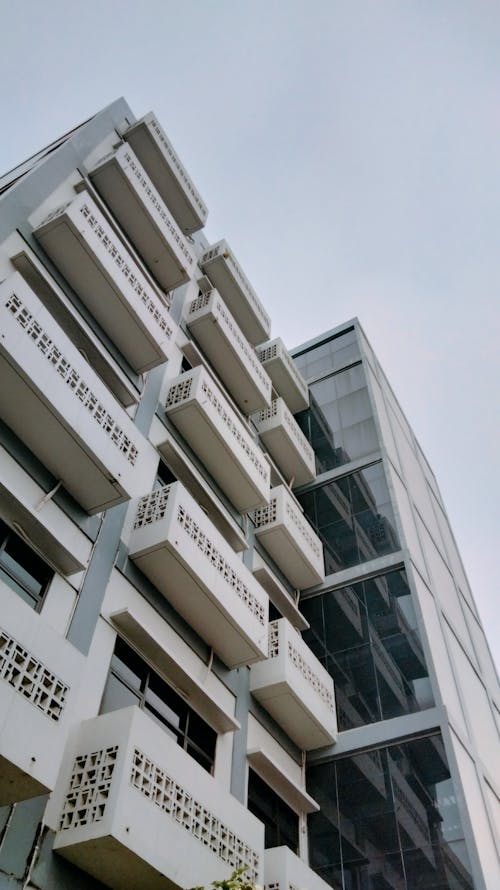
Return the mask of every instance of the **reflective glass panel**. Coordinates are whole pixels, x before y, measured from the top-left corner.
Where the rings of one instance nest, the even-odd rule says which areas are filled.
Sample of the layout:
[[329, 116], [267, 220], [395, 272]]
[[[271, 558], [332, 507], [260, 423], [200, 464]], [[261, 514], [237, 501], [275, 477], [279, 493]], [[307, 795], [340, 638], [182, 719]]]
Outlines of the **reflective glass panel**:
[[117, 637], [108, 677], [102, 699], [100, 713], [105, 713], [135, 704], [149, 713], [177, 743], [208, 771], [212, 771], [214, 763], [217, 734], [164, 679], [154, 672], [149, 666], [126, 642]]
[[327, 575], [399, 549], [399, 541], [396, 533], [394, 516], [382, 463], [377, 463], [363, 470], [332, 482], [299, 496], [300, 501], [309, 520], [322, 540], [324, 547], [325, 571]]
[[35, 608], [40, 604], [54, 574], [53, 570], [44, 561], [27, 543], [0, 520], [0, 578], [6, 583], [31, 606]]
[[431, 707], [433, 702], [426, 663], [417, 628], [411, 595], [405, 572], [401, 570], [389, 573], [305, 600], [301, 604], [301, 610], [311, 626], [304, 633], [304, 638], [314, 653], [334, 679], [339, 730], [343, 731], [361, 725]]
[[379, 450], [379, 445], [363, 366], [360, 362], [355, 365], [310, 385], [310, 407], [296, 416], [297, 421], [316, 452], [318, 472], [323, 472]]
[[265, 849], [281, 846], [288, 846], [294, 853], [298, 853], [299, 830], [298, 825], [298, 816], [253, 770], [249, 770], [248, 791], [248, 808], [265, 826]]
[[474, 888], [453, 785], [441, 736], [433, 735], [403, 744], [394, 745], [308, 768], [307, 775], [308, 790], [321, 806], [321, 812], [308, 817], [310, 862], [319, 875], [337, 890], [466, 890]]

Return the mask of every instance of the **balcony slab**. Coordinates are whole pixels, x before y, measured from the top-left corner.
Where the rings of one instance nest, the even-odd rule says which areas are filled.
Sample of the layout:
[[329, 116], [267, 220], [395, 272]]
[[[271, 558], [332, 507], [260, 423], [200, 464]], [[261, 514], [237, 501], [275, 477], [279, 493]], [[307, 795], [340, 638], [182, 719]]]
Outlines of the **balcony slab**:
[[254, 345], [269, 337], [271, 328], [270, 319], [260, 301], [252, 286], [244, 274], [227, 241], [222, 240], [207, 248], [200, 261], [200, 266], [214, 286], [219, 292], [243, 333], [250, 343]]
[[258, 883], [263, 873], [263, 825], [202, 768], [149, 716], [134, 706], [83, 722], [76, 743], [68, 758], [58, 791], [61, 816], [54, 847], [59, 854], [113, 890], [136, 890], [139, 886], [152, 890], [180, 890], [228, 878], [236, 868], [248, 866], [248, 879]]
[[46, 221], [33, 232], [44, 249], [106, 333], [117, 346], [130, 364], [139, 374], [167, 361], [175, 344], [177, 328], [170, 315], [166, 304], [154, 290], [87, 191], [82, 191], [74, 200], [52, 212]]
[[157, 190], [183, 232], [190, 233], [197, 231], [205, 225], [208, 214], [208, 210], [198, 190], [195, 186], [171, 143], [153, 112], [149, 112], [126, 131], [124, 136], [148, 174]]
[[155, 451], [38, 299], [18, 272], [0, 285], [0, 324], [2, 331], [0, 346], [0, 367], [2, 378], [0, 397], [0, 416], [88, 513], [95, 513], [143, 493], [151, 488], [158, 461]]
[[188, 281], [195, 270], [195, 258], [187, 241], [129, 145], [125, 143], [110, 155], [106, 156], [90, 173], [90, 178], [99, 193], [108, 205], [155, 279], [164, 290], [169, 291]]
[[267, 652], [268, 599], [266, 593], [181, 483], [177, 482], [152, 492], [140, 501], [130, 542], [130, 557], [135, 563], [186, 620], [230, 668], [236, 667], [266, 658]]
[[270, 469], [264, 455], [250, 433], [206, 370], [202, 365], [172, 379], [168, 390], [165, 407], [167, 415], [223, 491], [239, 512], [244, 512], [268, 501], [270, 488]]
[[250, 689], [254, 696], [301, 749], [310, 750], [334, 743], [337, 737], [337, 724], [333, 680], [307, 645], [285, 618], [269, 623], [269, 653], [266, 661], [252, 667], [250, 674]]

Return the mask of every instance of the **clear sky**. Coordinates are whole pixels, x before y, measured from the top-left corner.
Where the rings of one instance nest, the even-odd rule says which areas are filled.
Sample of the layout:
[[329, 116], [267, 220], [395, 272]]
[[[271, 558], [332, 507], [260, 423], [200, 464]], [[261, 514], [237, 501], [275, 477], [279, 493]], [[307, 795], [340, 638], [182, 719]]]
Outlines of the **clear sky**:
[[357, 314], [436, 473], [491, 643], [500, 664], [500, 612], [497, 568], [500, 490], [499, 456], [500, 234], [500, 5], [497, 0], [182, 0], [87, 0], [83, 3], [66, 0], [0, 0], [2, 31], [0, 173], [123, 94], [138, 117], [154, 108], [211, 210], [206, 231], [212, 241], [226, 236], [274, 321], [273, 331], [291, 347]]

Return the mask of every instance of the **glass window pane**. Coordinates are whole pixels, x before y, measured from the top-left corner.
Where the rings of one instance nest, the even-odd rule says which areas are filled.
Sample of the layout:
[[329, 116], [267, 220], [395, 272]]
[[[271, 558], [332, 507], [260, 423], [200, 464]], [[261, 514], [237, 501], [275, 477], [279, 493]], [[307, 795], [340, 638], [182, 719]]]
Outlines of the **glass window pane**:
[[187, 716], [187, 707], [186, 703], [172, 688], [156, 675], [151, 673], [149, 677], [148, 686], [145, 696], [146, 706], [153, 709], [167, 722], [175, 729], [183, 731], [185, 729]]
[[367, 455], [379, 449], [378, 439], [373, 419], [373, 414], [363, 365], [359, 361], [358, 364], [333, 374], [312, 384], [310, 388], [310, 408], [295, 417], [316, 453], [319, 472], [323, 472], [357, 458]]
[[33, 608], [36, 608], [39, 602], [39, 598], [31, 594], [13, 578], [11, 574], [3, 570], [0, 563], [0, 579], [2, 580], [27, 603]]
[[324, 546], [325, 572], [329, 574], [399, 549], [399, 540], [396, 532], [394, 515], [382, 464], [378, 464], [298, 496], [308, 518], [322, 540]]
[[119, 638], [117, 638], [115, 649], [112, 659], [111, 666], [112, 671], [116, 674], [133, 689], [138, 691], [144, 688], [147, 672], [147, 667], [140, 657], [123, 641]]
[[117, 637], [101, 708], [102, 712], [114, 710], [134, 704], [145, 709], [154, 720], [207, 771], [211, 772], [215, 761], [217, 734], [162, 677], [155, 673], [127, 643]]
[[298, 853], [298, 816], [257, 774], [250, 770], [248, 784], [248, 809], [263, 822], [265, 829], [265, 849], [280, 846], [288, 846], [294, 853]]
[[307, 789], [321, 806], [321, 813], [308, 817], [310, 863], [312, 868], [333, 887], [351, 890], [380, 890], [390, 888], [401, 890], [474, 890], [454, 790], [441, 737], [436, 734], [407, 743], [394, 745], [312, 766], [307, 769]]
[[54, 573], [52, 569], [17, 535], [4, 523], [0, 521], [0, 577], [19, 595], [31, 606], [35, 608], [41, 600]]
[[107, 680], [101, 704], [100, 713], [105, 713], [127, 707], [133, 705], [140, 705], [140, 697], [132, 692], [118, 677], [110, 673]]
[[425, 658], [416, 626], [416, 620], [405, 572], [400, 569], [302, 601], [301, 608], [310, 625], [304, 633], [304, 638], [314, 653], [335, 681], [338, 724], [341, 731], [367, 723], [431, 707], [433, 703]]

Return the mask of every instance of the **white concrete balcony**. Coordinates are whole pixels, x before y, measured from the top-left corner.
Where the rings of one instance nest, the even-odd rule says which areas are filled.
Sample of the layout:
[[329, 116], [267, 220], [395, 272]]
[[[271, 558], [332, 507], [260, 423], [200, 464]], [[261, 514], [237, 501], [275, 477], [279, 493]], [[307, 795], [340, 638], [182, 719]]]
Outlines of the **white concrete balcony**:
[[291, 482], [292, 487], [305, 484], [315, 478], [315, 453], [288, 408], [282, 397], [272, 400], [270, 407], [263, 409], [252, 417], [253, 421], [258, 431], [261, 440], [273, 458], [286, 479]]
[[54, 211], [34, 233], [44, 249], [104, 330], [136, 371], [141, 373], [163, 362], [168, 358], [175, 343], [177, 327], [171, 318], [167, 306], [152, 288], [134, 260], [88, 193], [83, 191], [72, 201]]
[[285, 576], [296, 589], [308, 588], [324, 580], [323, 548], [320, 540], [313, 530], [297, 503], [285, 486], [281, 485], [272, 489], [269, 504], [254, 511], [253, 518], [256, 530], [255, 534]]
[[170, 290], [188, 281], [196, 266], [195, 258], [186, 239], [130, 147], [125, 143], [113, 153], [105, 157], [90, 174], [93, 184], [106, 202], [154, 277], [164, 290]]
[[188, 306], [186, 321], [190, 331], [194, 336], [217, 373], [240, 408], [246, 415], [271, 404], [272, 385], [270, 378], [256, 357], [255, 351], [245, 337], [217, 291], [213, 290], [201, 294]]
[[71, 644], [55, 631], [15, 593], [0, 582], [2, 604], [0, 625], [0, 807], [52, 791], [56, 785], [70, 722], [68, 715], [73, 696], [85, 659]]
[[263, 870], [264, 829], [261, 823], [185, 752], [174, 741], [152, 718], [134, 706], [97, 717], [82, 723], [58, 789], [57, 802], [61, 815], [53, 849], [59, 854], [113, 890], [181, 890], [228, 878], [234, 869], [249, 866], [245, 873], [252, 882], [260, 881]]
[[124, 139], [128, 142], [181, 229], [184, 233], [191, 233], [203, 227], [207, 221], [208, 210], [201, 196], [181, 162], [175, 150], [153, 112], [149, 112], [124, 133]]
[[140, 500], [129, 546], [130, 557], [141, 570], [228, 666], [232, 668], [267, 658], [268, 596], [260, 585], [181, 483], [177, 482], [154, 491]]
[[299, 888], [303, 890], [331, 890], [331, 887], [286, 846], [270, 848], [264, 852], [264, 882], [265, 890], [295, 890]]
[[269, 651], [267, 660], [250, 668], [250, 688], [253, 695], [280, 725], [291, 739], [303, 750], [311, 750], [334, 743], [337, 737], [337, 725], [333, 679], [320, 663], [299, 634], [286, 619], [282, 618], [269, 623]]
[[88, 513], [94, 513], [140, 495], [151, 488], [158, 461], [157, 454], [30, 288], [18, 272], [0, 285], [0, 369], [2, 384], [0, 388], [0, 416]]
[[167, 395], [165, 409], [169, 418], [239, 512], [244, 512], [269, 501], [270, 483], [270, 467], [258, 445], [203, 366], [199, 366], [171, 380]]
[[309, 404], [309, 392], [307, 384], [294, 362], [280, 337], [258, 345], [256, 351], [259, 359], [270, 376], [276, 391], [286, 402], [292, 414], [296, 413], [307, 408]]
[[218, 291], [249, 342], [254, 345], [269, 337], [271, 328], [271, 322], [258, 297], [233, 254], [226, 240], [221, 240], [207, 249], [200, 260], [200, 266]]

